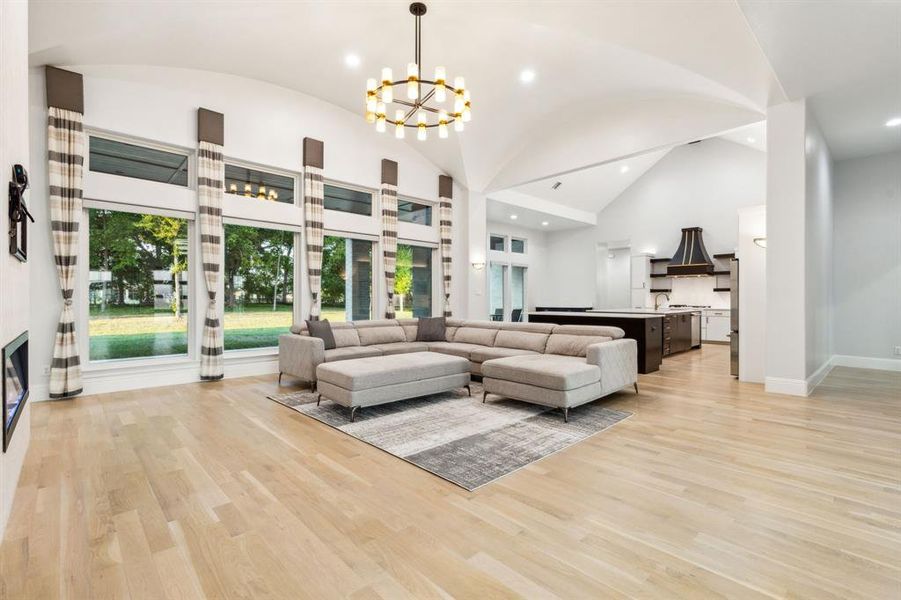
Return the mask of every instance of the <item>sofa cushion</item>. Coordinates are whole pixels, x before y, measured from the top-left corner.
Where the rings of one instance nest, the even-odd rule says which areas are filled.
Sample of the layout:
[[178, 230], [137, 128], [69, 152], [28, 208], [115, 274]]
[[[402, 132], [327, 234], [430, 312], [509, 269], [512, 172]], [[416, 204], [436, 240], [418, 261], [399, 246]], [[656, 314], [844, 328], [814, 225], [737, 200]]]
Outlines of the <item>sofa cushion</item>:
[[358, 346], [350, 346], [328, 350], [324, 352], [325, 362], [332, 362], [350, 359], [374, 356], [381, 356], [382, 352], [377, 348]]
[[511, 348], [527, 350], [539, 353], [544, 352], [548, 337], [548, 334], [518, 330], [513, 330], [501, 329], [497, 334], [494, 343], [495, 347]]
[[445, 340], [448, 342], [453, 342], [456, 332], [460, 328], [453, 326], [447, 326], [445, 330], [446, 334]]
[[513, 322], [498, 323], [501, 330], [525, 331], [528, 332], [550, 334], [559, 325], [548, 323]]
[[429, 349], [427, 343], [419, 342], [395, 342], [393, 343], [373, 345], [368, 347], [379, 349], [383, 355], [390, 355], [420, 352], [425, 352]]
[[601, 336], [615, 339], [619, 339], [624, 337], [625, 333], [621, 328], [610, 326], [574, 325], [555, 325], [553, 331], [555, 333], [574, 335]]
[[559, 355], [536, 354], [496, 359], [484, 362], [481, 369], [484, 377], [520, 383], [553, 390], [571, 390], [595, 383], [600, 381], [601, 372], [599, 367], [589, 364], [581, 359]]
[[491, 347], [493, 348], [476, 349], [471, 351], [470, 358], [471, 362], [480, 363], [489, 360], [514, 356], [537, 354], [537, 352], [525, 349], [502, 347]]
[[421, 318], [419, 322], [416, 341], [423, 342], [437, 342], [446, 340], [446, 321], [445, 317], [434, 317], [432, 318]]
[[[403, 328], [394, 321], [389, 322], [389, 323], [377, 326], [369, 326], [361, 327], [362, 323], [356, 323], [356, 328], [359, 335], [361, 345], [365, 346], [401, 342], [406, 342], [406, 336]], [[386, 323], [383, 320], [379, 323]]]
[[429, 351], [458, 356], [469, 359], [473, 350], [483, 350], [489, 347], [474, 344], [453, 342], [431, 342], [429, 345]]
[[418, 325], [419, 319], [411, 319], [398, 319], [398, 324], [403, 328], [405, 335], [405, 339], [409, 342], [416, 341], [416, 337], [418, 332]]
[[324, 320], [310, 320], [306, 321], [307, 328], [309, 335], [323, 340], [325, 350], [335, 349], [337, 346], [328, 318]]
[[360, 341], [358, 333], [350, 324], [340, 324], [345, 326], [340, 328], [337, 323], [332, 325], [332, 333], [335, 340], [336, 348], [360, 346]]
[[545, 350], [545, 354], [562, 355], [576, 357], [585, 357], [587, 353], [587, 347], [593, 344], [611, 341], [611, 337], [603, 336], [581, 335], [574, 335], [558, 333], [554, 333], [549, 336]]
[[472, 344], [484, 346], [493, 346], [498, 330], [492, 328], [472, 327], [468, 325], [459, 328], [456, 332], [453, 338], [454, 343]]

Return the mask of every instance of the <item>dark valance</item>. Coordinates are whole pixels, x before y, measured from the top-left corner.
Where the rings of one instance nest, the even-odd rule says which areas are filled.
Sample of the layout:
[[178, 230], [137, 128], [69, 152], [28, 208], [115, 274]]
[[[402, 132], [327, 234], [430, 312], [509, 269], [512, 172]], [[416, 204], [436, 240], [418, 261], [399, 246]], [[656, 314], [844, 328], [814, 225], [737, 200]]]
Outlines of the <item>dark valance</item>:
[[303, 165], [315, 167], [320, 169], [324, 168], [324, 146], [323, 142], [312, 138], [303, 138]]
[[83, 78], [81, 74], [53, 67], [48, 65], [45, 69], [46, 77], [46, 86], [47, 106], [84, 114], [84, 103]]
[[396, 186], [398, 179], [398, 163], [388, 159], [383, 159], [381, 163], [381, 182]]
[[204, 108], [199, 108], [197, 114], [198, 122], [198, 142], [209, 142], [220, 146], [224, 146], [224, 115]]

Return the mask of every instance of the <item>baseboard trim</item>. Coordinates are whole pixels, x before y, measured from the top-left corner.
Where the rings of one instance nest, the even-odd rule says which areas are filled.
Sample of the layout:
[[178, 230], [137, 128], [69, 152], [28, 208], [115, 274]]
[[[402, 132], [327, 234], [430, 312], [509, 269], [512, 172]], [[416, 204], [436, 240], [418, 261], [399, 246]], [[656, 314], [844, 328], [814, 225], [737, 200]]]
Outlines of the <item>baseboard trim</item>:
[[[198, 360], [174, 365], [143, 366], [139, 369], [126, 367], [100, 372], [87, 372], [83, 374], [83, 391], [82, 396], [140, 389], [151, 389], [157, 387], [201, 382]], [[225, 379], [278, 373], [278, 355], [267, 354], [258, 356], [237, 356], [225, 358]], [[49, 401], [49, 382], [43, 381], [31, 386], [29, 401], [36, 402]]]
[[834, 365], [834, 357], [831, 357], [823, 363], [817, 371], [816, 371], [806, 379], [806, 385], [807, 393], [804, 395], [808, 395], [813, 392], [815, 388], [819, 385], [832, 369]]
[[774, 377], [765, 377], [765, 392], [772, 393], [797, 396], [808, 396], [807, 380], [794, 379]]
[[838, 366], [878, 370], [891, 371], [901, 371], [901, 359], [892, 359], [869, 357], [849, 355], [834, 355], [832, 362], [834, 366]]

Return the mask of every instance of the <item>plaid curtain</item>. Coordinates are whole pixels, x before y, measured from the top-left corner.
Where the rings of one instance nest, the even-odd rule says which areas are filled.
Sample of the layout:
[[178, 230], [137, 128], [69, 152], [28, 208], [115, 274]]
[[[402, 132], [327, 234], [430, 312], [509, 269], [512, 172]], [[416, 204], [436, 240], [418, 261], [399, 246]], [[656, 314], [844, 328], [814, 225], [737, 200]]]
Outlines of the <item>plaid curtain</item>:
[[54, 256], [62, 298], [64, 303], [57, 329], [50, 372], [49, 394], [51, 398], [65, 398], [75, 396], [82, 392], [82, 377], [75, 328], [75, 316], [72, 306], [77, 270], [77, 262], [79, 246], [79, 226], [82, 213], [82, 184], [84, 148], [83, 114], [50, 106], [48, 126], [48, 163], [51, 225]]
[[381, 187], [382, 240], [384, 270], [388, 302], [384, 318], [391, 319], [395, 318], [394, 304], [395, 274], [397, 242], [397, 189], [395, 185], [382, 182]]
[[320, 315], [321, 293], [321, 273], [323, 244], [324, 190], [322, 169], [314, 166], [304, 166], [304, 202], [307, 256], [307, 268], [312, 299], [310, 314], [310, 320], [318, 320]]
[[224, 165], [222, 149], [220, 145], [205, 141], [200, 141], [198, 153], [198, 174], [199, 218], [201, 241], [201, 252], [205, 279], [208, 292], [208, 305], [206, 313], [201, 348], [200, 376], [202, 380], [218, 380], [223, 378], [223, 333], [216, 300], [221, 262], [221, 249], [223, 232], [222, 221], [222, 197], [224, 189]]
[[444, 316], [448, 317], [452, 316], [450, 300], [452, 277], [452, 202], [450, 198], [444, 197], [439, 197], [440, 238], [440, 250], [442, 267], [444, 299]]

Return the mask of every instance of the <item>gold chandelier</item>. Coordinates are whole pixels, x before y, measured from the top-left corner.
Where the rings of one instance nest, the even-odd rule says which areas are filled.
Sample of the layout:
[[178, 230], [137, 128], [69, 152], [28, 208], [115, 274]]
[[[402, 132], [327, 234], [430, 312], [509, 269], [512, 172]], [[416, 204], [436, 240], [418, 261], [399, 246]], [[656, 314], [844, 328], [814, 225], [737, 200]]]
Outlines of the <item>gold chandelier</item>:
[[[441, 65], [435, 68], [433, 81], [421, 77], [421, 18], [427, 11], [426, 4], [414, 1], [408, 8], [415, 18], [415, 61], [407, 65], [407, 79], [394, 80], [391, 67], [382, 68], [380, 81], [373, 78], [367, 79], [366, 96], [366, 121], [375, 124], [376, 131], [384, 133], [389, 125], [393, 126], [397, 138], [404, 139], [406, 128], [416, 128], [419, 141], [426, 141], [428, 129], [437, 128], [440, 139], [448, 138], [448, 125], [453, 124], [455, 132], [463, 132], [465, 123], [471, 120], [470, 91], [466, 89], [464, 77], [455, 77], [453, 86], [448, 84], [445, 68]], [[453, 110], [449, 111], [441, 106], [453, 97]], [[393, 111], [394, 119], [387, 117]]]

